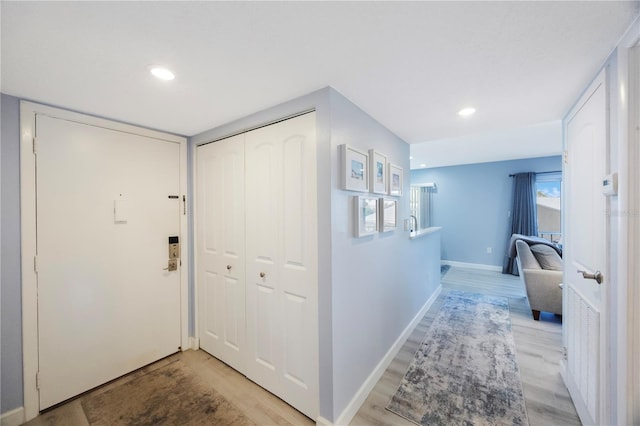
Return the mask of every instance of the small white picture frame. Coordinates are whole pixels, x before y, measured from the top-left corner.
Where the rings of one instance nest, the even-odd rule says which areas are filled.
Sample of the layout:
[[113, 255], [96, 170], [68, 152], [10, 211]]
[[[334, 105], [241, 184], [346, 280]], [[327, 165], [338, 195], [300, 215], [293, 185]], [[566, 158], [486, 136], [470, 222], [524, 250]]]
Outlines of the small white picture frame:
[[369, 157], [370, 163], [369, 168], [370, 174], [369, 172], [370, 192], [378, 194], [387, 194], [387, 160], [386, 156], [370, 148], [369, 153]]
[[354, 196], [354, 223], [355, 237], [359, 238], [362, 237], [376, 234], [378, 231], [378, 198], [370, 196]]
[[389, 163], [388, 184], [388, 194], [392, 196], [402, 196], [403, 184], [403, 169], [395, 164]]
[[379, 226], [380, 232], [387, 232], [394, 231], [397, 227], [397, 200], [388, 198], [379, 198]]
[[358, 150], [345, 144], [340, 146], [342, 161], [342, 189], [351, 191], [368, 192], [369, 190], [369, 174], [368, 169], [369, 165], [368, 154]]

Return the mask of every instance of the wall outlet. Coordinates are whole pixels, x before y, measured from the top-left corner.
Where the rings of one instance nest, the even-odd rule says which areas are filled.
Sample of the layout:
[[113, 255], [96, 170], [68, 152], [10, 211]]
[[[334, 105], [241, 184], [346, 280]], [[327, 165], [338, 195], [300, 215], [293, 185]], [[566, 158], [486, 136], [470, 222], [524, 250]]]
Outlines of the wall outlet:
[[492, 247], [487, 247], [486, 249], [486, 253], [488, 254], [492, 254]]

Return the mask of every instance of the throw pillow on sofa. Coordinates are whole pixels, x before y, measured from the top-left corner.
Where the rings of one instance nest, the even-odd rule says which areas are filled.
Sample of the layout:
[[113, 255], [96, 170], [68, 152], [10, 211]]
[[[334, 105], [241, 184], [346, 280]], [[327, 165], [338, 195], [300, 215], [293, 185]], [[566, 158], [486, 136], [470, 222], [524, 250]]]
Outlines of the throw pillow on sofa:
[[558, 254], [556, 250], [549, 246], [542, 244], [536, 244], [530, 246], [531, 251], [542, 268], [548, 270], [555, 270], [562, 271], [562, 259]]

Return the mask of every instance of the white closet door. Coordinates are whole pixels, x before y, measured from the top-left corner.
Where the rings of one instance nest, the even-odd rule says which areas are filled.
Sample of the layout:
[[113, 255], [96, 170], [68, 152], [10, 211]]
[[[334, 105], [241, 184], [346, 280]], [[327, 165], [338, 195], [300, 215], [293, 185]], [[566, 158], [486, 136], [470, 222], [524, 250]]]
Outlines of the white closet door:
[[241, 372], [245, 373], [245, 335], [246, 331], [245, 314], [245, 270], [244, 247], [245, 243], [244, 190], [244, 135], [239, 135], [221, 141], [197, 147], [197, 212], [197, 269], [200, 347], [229, 365]]
[[311, 418], [318, 416], [318, 337], [317, 306], [317, 200], [315, 112], [304, 115], [249, 132], [245, 138], [247, 262], [247, 343], [248, 353], [247, 376], [280, 397]]

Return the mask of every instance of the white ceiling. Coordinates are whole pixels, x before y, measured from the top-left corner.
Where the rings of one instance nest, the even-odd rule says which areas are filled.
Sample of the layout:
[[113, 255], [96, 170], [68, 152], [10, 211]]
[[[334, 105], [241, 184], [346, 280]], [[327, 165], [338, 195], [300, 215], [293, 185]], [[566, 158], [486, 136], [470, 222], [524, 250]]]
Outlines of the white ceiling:
[[[606, 58], [640, 10], [640, 3], [603, 1], [539, 2], [161, 2], [1, 2], [1, 89], [3, 93], [189, 136], [326, 86], [332, 86], [402, 138], [411, 144], [453, 138], [459, 141], [471, 135], [493, 135], [502, 130], [533, 126], [561, 119]], [[163, 64], [175, 71], [176, 79], [170, 83], [156, 80], [146, 71], [150, 64]], [[479, 111], [465, 120], [455, 112], [470, 104]], [[491, 138], [472, 140], [492, 152]]]
[[562, 120], [557, 120], [514, 129], [507, 129], [486, 133], [430, 141], [422, 143], [412, 144], [410, 148], [411, 156], [411, 169], [415, 169], [508, 160], [548, 156], [561, 154], [562, 148]]

